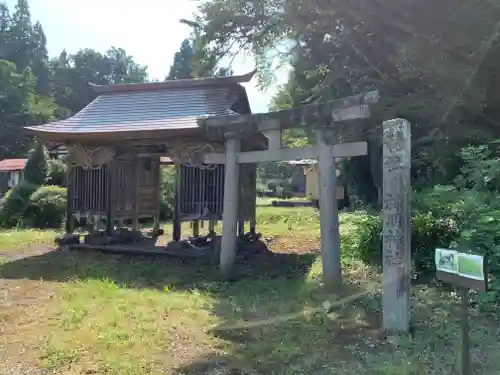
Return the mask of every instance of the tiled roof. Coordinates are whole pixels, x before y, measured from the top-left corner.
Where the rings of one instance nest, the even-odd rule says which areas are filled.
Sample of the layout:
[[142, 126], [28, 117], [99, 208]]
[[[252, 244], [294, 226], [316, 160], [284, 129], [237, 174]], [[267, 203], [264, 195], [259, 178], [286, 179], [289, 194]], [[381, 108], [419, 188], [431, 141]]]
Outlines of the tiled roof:
[[237, 76], [232, 76], [210, 77], [190, 79], [182, 79], [170, 80], [162, 82], [139, 83], [127, 84], [103, 85], [90, 84], [96, 93], [103, 94], [103, 93], [139, 91], [148, 91], [162, 89], [187, 89], [195, 87], [208, 86], [212, 87], [217, 86], [227, 86], [238, 83], [249, 82], [255, 74], [255, 70], [249, 73]]
[[5, 159], [1, 161], [0, 162], [0, 171], [4, 172], [11, 171], [19, 171], [24, 170], [27, 160], [28, 159]]
[[107, 86], [93, 86], [96, 90], [103, 93], [75, 115], [67, 119], [43, 125], [25, 128], [34, 132], [49, 133], [84, 134], [152, 130], [169, 130], [198, 128], [197, 118], [207, 116], [232, 115], [231, 107], [244, 92], [243, 87], [235, 88], [236, 82], [241, 81], [242, 77], [224, 77], [193, 80], [183, 80], [158, 83], [138, 84]]

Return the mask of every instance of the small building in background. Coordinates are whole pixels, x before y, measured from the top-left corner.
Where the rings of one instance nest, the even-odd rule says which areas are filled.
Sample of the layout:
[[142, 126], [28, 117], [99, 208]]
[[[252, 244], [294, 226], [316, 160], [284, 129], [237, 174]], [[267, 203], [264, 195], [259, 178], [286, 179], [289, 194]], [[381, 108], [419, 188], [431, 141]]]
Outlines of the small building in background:
[[17, 185], [22, 181], [24, 173], [24, 169], [27, 161], [27, 159], [5, 159], [0, 162], [0, 196], [2, 196], [11, 188]]
[[[319, 184], [318, 165], [316, 159], [305, 159], [301, 160], [289, 161], [288, 163], [292, 165], [302, 166], [305, 177], [305, 197], [319, 207]], [[336, 171], [336, 175], [338, 179], [336, 194], [336, 198], [339, 203], [339, 209], [343, 208], [349, 205], [349, 201], [345, 183], [342, 181], [340, 169], [341, 158], [335, 158]]]

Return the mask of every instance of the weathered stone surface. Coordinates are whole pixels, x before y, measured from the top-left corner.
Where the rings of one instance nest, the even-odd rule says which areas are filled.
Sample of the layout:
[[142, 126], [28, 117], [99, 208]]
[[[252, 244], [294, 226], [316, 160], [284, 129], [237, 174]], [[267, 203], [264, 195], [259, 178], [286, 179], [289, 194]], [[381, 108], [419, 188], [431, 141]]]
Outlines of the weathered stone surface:
[[221, 116], [198, 119], [198, 125], [209, 133], [215, 133], [222, 135], [228, 131], [244, 133], [247, 132], [256, 132], [264, 130], [269, 130], [269, 124], [276, 124], [276, 129], [285, 129], [301, 127], [322, 126], [326, 124], [336, 127], [338, 122], [357, 119], [367, 118], [370, 114], [369, 105], [374, 104], [378, 101], [379, 97], [378, 91], [373, 91], [362, 94], [326, 102], [316, 103], [299, 107], [272, 112], [237, 116]]
[[57, 236], [55, 239], [55, 244], [58, 246], [63, 247], [61, 246], [75, 245], [80, 243], [80, 235], [76, 233], [74, 234], [69, 234]]
[[382, 214], [383, 226], [383, 324], [386, 330], [399, 332], [408, 332], [410, 321], [410, 292], [411, 270], [411, 212], [410, 205], [411, 183], [410, 179], [411, 157], [411, 144], [410, 125], [406, 120], [400, 119], [383, 122], [383, 209]]
[[97, 232], [93, 232], [84, 236], [84, 243], [88, 245], [102, 245], [109, 244], [111, 239], [107, 234], [107, 233], [103, 231], [99, 231]]

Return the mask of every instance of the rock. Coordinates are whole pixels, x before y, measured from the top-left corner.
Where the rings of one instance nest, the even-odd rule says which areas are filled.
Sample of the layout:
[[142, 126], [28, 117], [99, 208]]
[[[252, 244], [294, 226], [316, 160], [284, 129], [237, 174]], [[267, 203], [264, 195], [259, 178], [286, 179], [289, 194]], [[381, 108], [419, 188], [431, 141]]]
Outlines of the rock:
[[97, 231], [99, 232], [94, 232], [89, 234], [84, 237], [84, 243], [90, 245], [102, 245], [109, 244], [112, 238], [108, 236], [106, 232], [102, 231]]
[[170, 241], [165, 247], [166, 250], [179, 251], [180, 251], [187, 248], [187, 244], [182, 241]]
[[265, 240], [266, 243], [269, 244], [273, 243], [275, 242], [275, 238], [273, 237], [266, 237]]
[[60, 247], [64, 246], [75, 245], [80, 244], [80, 235], [76, 233], [74, 234], [69, 234], [61, 235], [56, 237], [55, 240], [56, 245]]

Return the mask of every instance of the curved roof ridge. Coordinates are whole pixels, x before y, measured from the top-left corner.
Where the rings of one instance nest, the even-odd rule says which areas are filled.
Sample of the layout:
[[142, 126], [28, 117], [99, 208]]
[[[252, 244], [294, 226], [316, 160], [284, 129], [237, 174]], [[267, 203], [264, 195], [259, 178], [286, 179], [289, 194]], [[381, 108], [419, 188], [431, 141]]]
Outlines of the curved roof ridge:
[[184, 89], [202, 86], [209, 86], [228, 85], [248, 82], [252, 79], [256, 72], [256, 69], [246, 74], [231, 76], [211, 77], [188, 79], [169, 80], [162, 82], [136, 83], [108, 85], [100, 85], [89, 83], [95, 92], [99, 94], [125, 92], [147, 91], [161, 89]]

